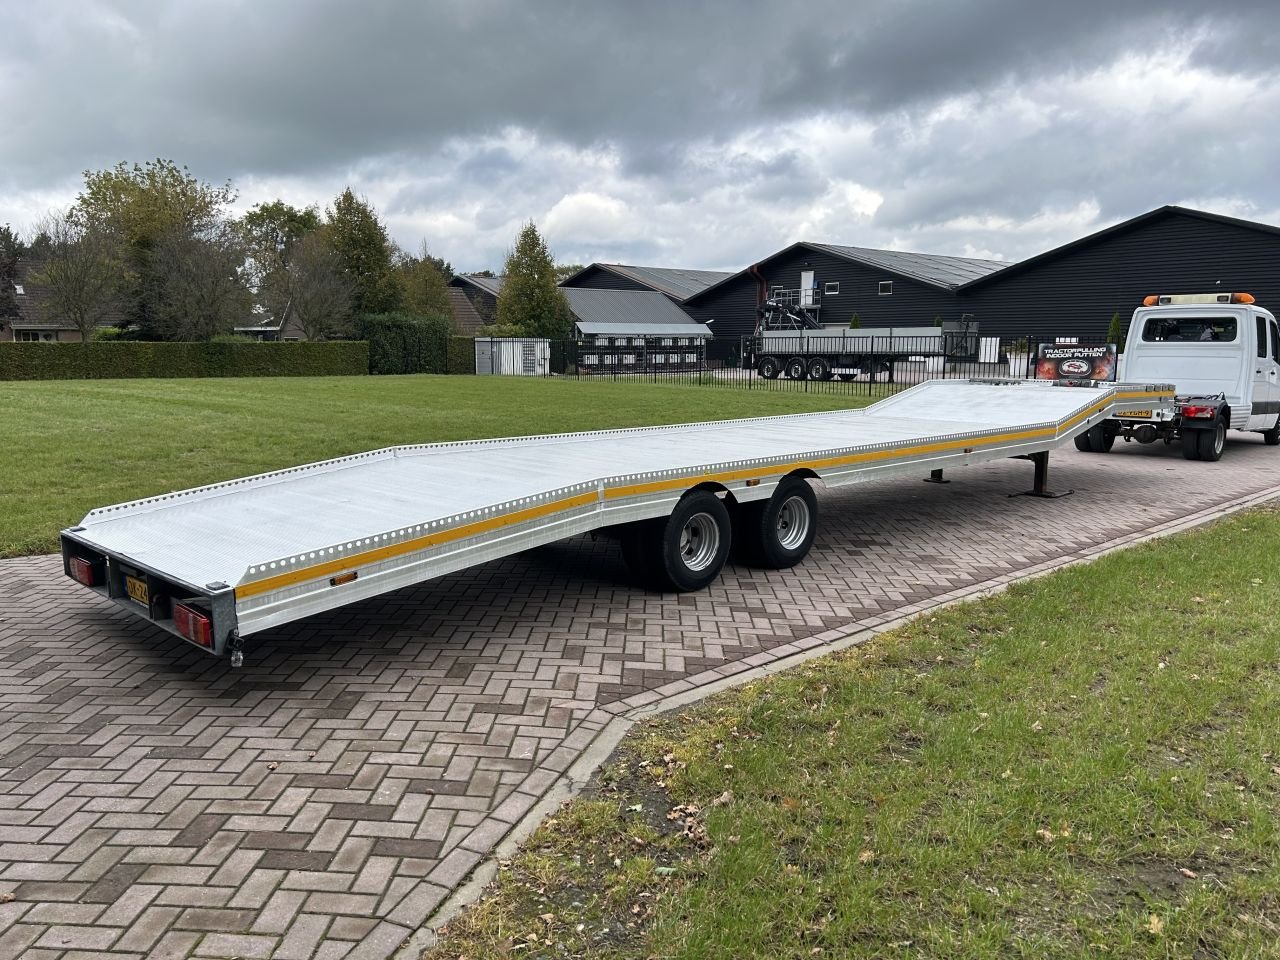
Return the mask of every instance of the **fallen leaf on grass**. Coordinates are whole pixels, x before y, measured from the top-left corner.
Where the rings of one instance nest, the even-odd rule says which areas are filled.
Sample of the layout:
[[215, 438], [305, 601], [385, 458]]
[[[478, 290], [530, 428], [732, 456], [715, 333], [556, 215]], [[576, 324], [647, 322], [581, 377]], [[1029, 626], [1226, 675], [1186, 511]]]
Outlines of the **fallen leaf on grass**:
[[1035, 721], [1031, 726], [1031, 730], [1039, 733], [1042, 729], [1042, 725], [1040, 721]]
[[1047, 844], [1051, 844], [1055, 838], [1054, 832], [1046, 828], [1041, 828], [1036, 831], [1036, 835]]
[[859, 863], [864, 864], [870, 863], [875, 859], [876, 855], [874, 851], [869, 849], [862, 850], [858, 856]]
[[712, 801], [712, 807], [718, 807], [725, 806], [733, 802], [734, 796], [732, 791], [726, 790], [719, 796]]
[[1179, 872], [1185, 877], [1189, 879], [1194, 879], [1198, 878], [1198, 873], [1190, 869], [1183, 867], [1185, 868], [1180, 868]]
[[1148, 932], [1154, 935], [1161, 935], [1164, 929], [1164, 921], [1158, 915], [1152, 914], [1149, 918], [1146, 928]]

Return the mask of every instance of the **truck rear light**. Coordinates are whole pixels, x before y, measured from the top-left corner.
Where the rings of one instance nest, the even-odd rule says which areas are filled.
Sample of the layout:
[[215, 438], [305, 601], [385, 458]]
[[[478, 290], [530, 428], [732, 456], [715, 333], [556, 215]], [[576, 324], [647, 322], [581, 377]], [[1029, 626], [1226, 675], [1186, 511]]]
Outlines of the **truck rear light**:
[[98, 575], [99, 565], [82, 557], [73, 556], [68, 558], [68, 568], [71, 576], [76, 580], [86, 586], [94, 587], [100, 585], [100, 579]]
[[1180, 412], [1184, 417], [1193, 418], [1213, 418], [1217, 415], [1217, 410], [1216, 406], [1210, 405], [1185, 405], [1180, 408]]
[[175, 603], [173, 610], [174, 623], [177, 630], [181, 635], [195, 643], [207, 648], [212, 648], [213, 644], [211, 619], [207, 616], [194, 608], [182, 603]]

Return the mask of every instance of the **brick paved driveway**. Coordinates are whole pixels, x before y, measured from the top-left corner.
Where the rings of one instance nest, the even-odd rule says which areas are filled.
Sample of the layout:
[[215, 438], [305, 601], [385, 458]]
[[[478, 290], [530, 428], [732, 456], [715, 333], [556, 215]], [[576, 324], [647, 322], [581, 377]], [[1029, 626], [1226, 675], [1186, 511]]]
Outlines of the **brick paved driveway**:
[[0, 902], [0, 959], [67, 960], [182, 957], [379, 958], [390, 954], [570, 763], [611, 716], [666, 690], [718, 679], [764, 651], [1083, 549], [1277, 484], [1280, 452], [1237, 438], [1220, 464], [1188, 463], [1175, 453], [1127, 446], [1104, 458], [1064, 452], [1055, 457], [1054, 486], [1075, 488], [1076, 496], [1054, 502], [1004, 496], [1030, 484], [1029, 465], [1009, 462], [955, 471], [949, 486], [890, 480], [822, 495], [824, 520], [813, 555], [801, 568], [773, 574], [733, 568], [710, 591], [677, 597], [646, 595], [627, 587], [614, 548], [585, 538], [490, 565], [253, 638], [244, 668], [235, 672], [61, 579], [59, 562], [51, 556], [0, 562]]

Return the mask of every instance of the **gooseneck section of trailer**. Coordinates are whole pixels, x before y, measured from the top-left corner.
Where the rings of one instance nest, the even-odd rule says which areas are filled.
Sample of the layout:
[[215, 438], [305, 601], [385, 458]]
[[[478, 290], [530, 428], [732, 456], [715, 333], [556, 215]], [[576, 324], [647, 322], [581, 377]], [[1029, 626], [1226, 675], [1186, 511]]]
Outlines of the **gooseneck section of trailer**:
[[125, 608], [218, 655], [229, 651], [237, 661], [242, 638], [287, 622], [595, 529], [632, 530], [671, 516], [692, 492], [711, 493], [738, 511], [770, 500], [790, 478], [820, 479], [830, 487], [891, 476], [924, 476], [949, 467], [1011, 457], [1038, 458], [1119, 409], [1159, 409], [1173, 402], [1172, 386], [991, 380], [939, 381], [924, 383], [863, 409], [672, 426], [394, 447], [94, 510], [61, 536], [66, 573]]

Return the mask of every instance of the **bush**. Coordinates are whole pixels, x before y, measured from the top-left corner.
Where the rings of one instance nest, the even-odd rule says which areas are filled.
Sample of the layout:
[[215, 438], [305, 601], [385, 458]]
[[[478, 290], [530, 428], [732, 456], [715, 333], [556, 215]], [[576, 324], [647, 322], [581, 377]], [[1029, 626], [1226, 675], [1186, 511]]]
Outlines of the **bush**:
[[151, 378], [317, 376], [362, 375], [369, 371], [368, 345], [362, 342], [238, 343], [193, 343], [125, 341], [103, 342], [61, 344], [21, 343], [0, 343], [0, 380], [115, 379]]
[[447, 373], [460, 375], [475, 374], [475, 343], [473, 338], [459, 335], [450, 336], [448, 346]]
[[451, 322], [445, 317], [429, 317], [403, 313], [363, 314], [358, 321], [359, 337], [369, 343], [369, 373], [383, 375], [429, 373], [440, 374], [447, 372], [447, 354], [451, 331]]

